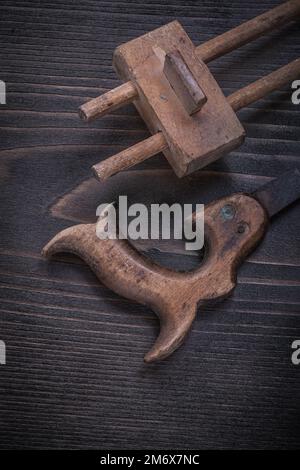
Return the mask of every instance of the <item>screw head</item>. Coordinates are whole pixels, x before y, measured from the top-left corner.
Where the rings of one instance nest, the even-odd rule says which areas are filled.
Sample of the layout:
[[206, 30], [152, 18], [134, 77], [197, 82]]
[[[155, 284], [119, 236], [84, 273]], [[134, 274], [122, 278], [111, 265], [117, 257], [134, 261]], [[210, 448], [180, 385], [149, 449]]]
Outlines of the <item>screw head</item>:
[[246, 222], [242, 221], [238, 226], [237, 229], [237, 233], [241, 234], [245, 233], [246, 229], [247, 231], [248, 225]]
[[224, 220], [232, 220], [234, 217], [236, 212], [234, 206], [230, 204], [227, 204], [221, 208], [221, 214]]

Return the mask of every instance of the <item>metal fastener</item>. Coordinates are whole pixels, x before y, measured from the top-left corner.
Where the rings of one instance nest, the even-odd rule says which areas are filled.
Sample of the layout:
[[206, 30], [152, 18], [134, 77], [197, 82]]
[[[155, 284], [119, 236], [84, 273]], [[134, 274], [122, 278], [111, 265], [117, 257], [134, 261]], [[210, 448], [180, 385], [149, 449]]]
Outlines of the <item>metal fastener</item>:
[[234, 217], [236, 212], [234, 206], [230, 204], [227, 204], [221, 208], [221, 214], [224, 220], [232, 220]]

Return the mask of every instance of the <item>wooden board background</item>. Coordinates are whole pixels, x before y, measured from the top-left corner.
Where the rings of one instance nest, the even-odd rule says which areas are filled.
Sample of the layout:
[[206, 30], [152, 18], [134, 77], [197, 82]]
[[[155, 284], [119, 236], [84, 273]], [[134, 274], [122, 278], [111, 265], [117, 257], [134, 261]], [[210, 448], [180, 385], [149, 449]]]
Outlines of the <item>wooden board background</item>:
[[[158, 332], [157, 320], [150, 310], [118, 297], [99, 283], [87, 267], [75, 257], [60, 256], [54, 262], [45, 262], [40, 255], [41, 247], [59, 230], [81, 220], [92, 220], [98, 203], [113, 201], [120, 194], [128, 194], [131, 201], [142, 202], [180, 201], [206, 202], [234, 191], [251, 190], [293, 166], [300, 166], [300, 106], [292, 105], [290, 88], [276, 92], [239, 113], [247, 131], [247, 139], [240, 149], [185, 180], [178, 181], [161, 155], [101, 185], [95, 182], [89, 170], [92, 164], [146, 137], [149, 133], [131, 105], [90, 124], [82, 123], [76, 114], [79, 104], [119, 84], [111, 65], [112, 52], [117, 45], [177, 18], [197, 44], [225, 31], [279, 3], [275, 0], [147, 1], [45, 0], [2, 0], [0, 6], [1, 68], [0, 78], [7, 83], [7, 105], [0, 108], [0, 203], [1, 225], [0, 248], [0, 337], [7, 345], [7, 365], [0, 368], [0, 447], [7, 449], [33, 448], [113, 449], [300, 448], [300, 368], [291, 364], [291, 342], [300, 338], [300, 205], [295, 205], [275, 219], [263, 243], [239, 270], [238, 285], [233, 296], [220, 304], [200, 311], [188, 340], [169, 360], [155, 365], [144, 365], [142, 359]], [[299, 26], [294, 23], [212, 63], [210, 68], [227, 94], [299, 56]], [[183, 269], [189, 269], [198, 263], [197, 256], [183, 253], [181, 246], [171, 243], [143, 243], [139, 247], [159, 262]]]

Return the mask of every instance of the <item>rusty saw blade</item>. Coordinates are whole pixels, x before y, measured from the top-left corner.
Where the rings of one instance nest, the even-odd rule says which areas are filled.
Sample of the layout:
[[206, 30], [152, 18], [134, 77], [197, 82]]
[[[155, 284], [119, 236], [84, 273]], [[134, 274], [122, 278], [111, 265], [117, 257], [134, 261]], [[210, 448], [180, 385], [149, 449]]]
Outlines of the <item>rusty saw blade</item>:
[[284, 173], [279, 177], [272, 180], [251, 194], [254, 198], [258, 200], [265, 209], [270, 217], [271, 217], [300, 198], [300, 171], [297, 169], [293, 169]]

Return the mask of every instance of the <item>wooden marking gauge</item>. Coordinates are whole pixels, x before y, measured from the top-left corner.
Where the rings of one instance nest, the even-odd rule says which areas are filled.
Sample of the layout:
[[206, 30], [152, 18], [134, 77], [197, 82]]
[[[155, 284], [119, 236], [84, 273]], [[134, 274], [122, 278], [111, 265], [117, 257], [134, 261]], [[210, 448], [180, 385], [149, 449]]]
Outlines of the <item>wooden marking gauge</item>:
[[124, 84], [82, 105], [79, 112], [82, 119], [89, 120], [102, 116], [108, 112], [128, 103], [133, 102], [153, 135], [147, 139], [93, 166], [94, 173], [101, 181], [121, 171], [137, 164], [162, 151], [173, 168], [177, 176], [181, 177], [207, 165], [242, 144], [245, 136], [245, 131], [236, 115], [237, 111], [300, 76], [300, 58], [296, 60], [236, 92], [226, 98], [206, 65], [210, 61], [223, 55], [298, 17], [300, 13], [300, 0], [291, 0], [197, 47], [196, 48], [178, 21], [174, 21], [118, 47], [113, 55], [113, 65]]

